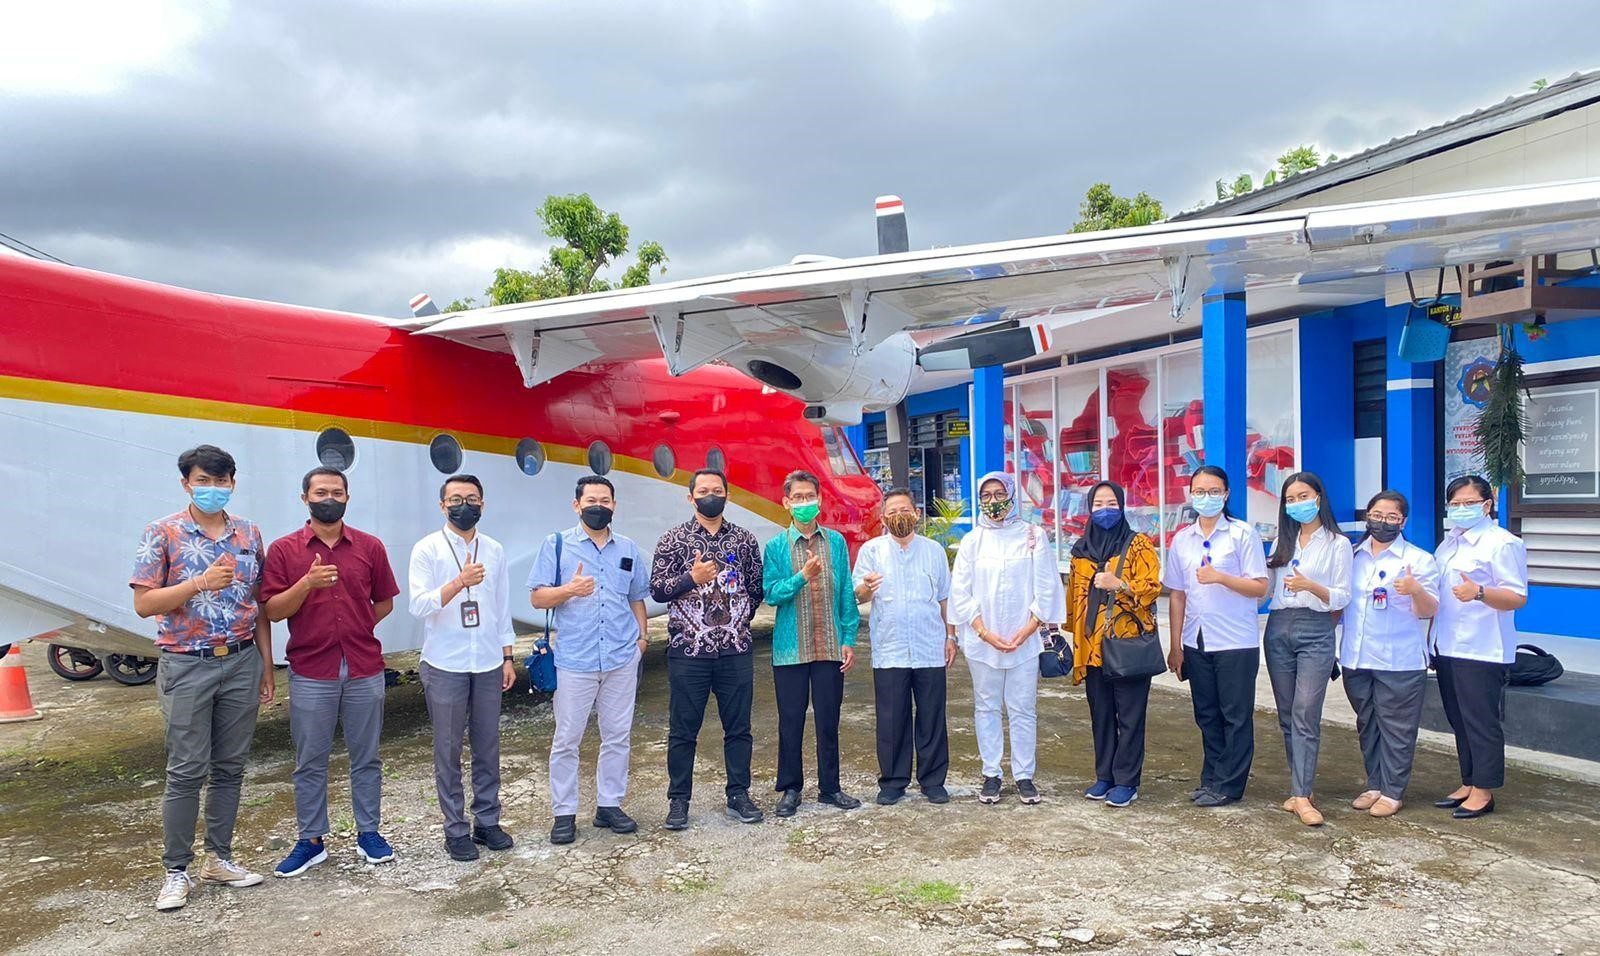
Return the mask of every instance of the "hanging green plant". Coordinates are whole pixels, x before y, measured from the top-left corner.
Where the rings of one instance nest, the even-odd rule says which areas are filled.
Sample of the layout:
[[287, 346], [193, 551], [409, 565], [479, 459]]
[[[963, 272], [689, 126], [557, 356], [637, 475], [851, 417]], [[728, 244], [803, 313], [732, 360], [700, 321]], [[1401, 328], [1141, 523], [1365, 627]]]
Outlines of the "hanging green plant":
[[1516, 348], [1512, 326], [1504, 325], [1499, 328], [1500, 348], [1486, 404], [1478, 418], [1475, 430], [1486, 480], [1494, 487], [1520, 487], [1524, 479], [1521, 450], [1526, 424], [1525, 400], [1526, 390], [1522, 357]]

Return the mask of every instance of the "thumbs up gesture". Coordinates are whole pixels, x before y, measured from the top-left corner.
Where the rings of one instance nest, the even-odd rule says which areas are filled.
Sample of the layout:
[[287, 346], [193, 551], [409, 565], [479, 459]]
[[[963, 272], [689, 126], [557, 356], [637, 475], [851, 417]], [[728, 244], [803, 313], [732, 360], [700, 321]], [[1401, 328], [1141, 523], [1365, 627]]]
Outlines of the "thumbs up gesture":
[[883, 574], [876, 572], [869, 572], [863, 576], [863, 584], [870, 593], [876, 593], [883, 581]]
[[234, 580], [237, 559], [230, 553], [224, 552], [216, 561], [212, 563], [200, 577], [200, 586], [202, 590], [216, 591], [225, 589], [231, 586]]
[[1411, 596], [1417, 593], [1420, 586], [1408, 564], [1394, 582], [1395, 591], [1400, 595]]
[[321, 554], [316, 554], [310, 568], [305, 576], [309, 586], [313, 589], [325, 589], [334, 586], [338, 579], [338, 571], [335, 565], [323, 563]]
[[458, 577], [463, 588], [473, 587], [479, 585], [485, 580], [486, 572], [484, 565], [475, 561], [468, 561], [463, 567]]
[[579, 597], [586, 597], [592, 595], [596, 589], [595, 577], [584, 575], [584, 564], [580, 561], [575, 570], [573, 578], [568, 582], [567, 586], [570, 596]]
[[1461, 581], [1452, 587], [1452, 593], [1460, 602], [1468, 602], [1476, 599], [1478, 591], [1478, 585], [1470, 580], [1465, 572], [1460, 572]]
[[1312, 582], [1310, 578], [1300, 573], [1297, 566], [1291, 566], [1289, 573], [1284, 581], [1284, 588], [1291, 593], [1298, 593], [1309, 590]]
[[806, 561], [801, 570], [802, 574], [808, 582], [815, 581], [820, 574], [822, 569], [822, 565], [819, 557], [814, 555]]
[[697, 586], [704, 585], [710, 582], [717, 575], [717, 566], [715, 562], [704, 558], [699, 550], [694, 550], [690, 570], [690, 576]]
[[1201, 584], [1214, 584], [1223, 582], [1224, 575], [1215, 568], [1208, 559], [1204, 559], [1201, 565], [1196, 571], [1196, 581]]

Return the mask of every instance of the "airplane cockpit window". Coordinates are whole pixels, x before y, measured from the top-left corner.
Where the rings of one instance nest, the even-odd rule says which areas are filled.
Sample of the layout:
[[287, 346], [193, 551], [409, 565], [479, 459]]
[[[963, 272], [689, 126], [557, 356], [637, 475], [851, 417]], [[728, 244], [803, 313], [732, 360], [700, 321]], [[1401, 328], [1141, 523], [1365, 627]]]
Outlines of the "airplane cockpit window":
[[526, 476], [536, 476], [542, 469], [546, 461], [546, 454], [541, 444], [536, 440], [529, 438], [524, 438], [516, 445], [515, 456], [519, 468]]
[[345, 472], [353, 466], [355, 458], [355, 447], [351, 437], [344, 429], [329, 427], [320, 432], [316, 441], [316, 454], [321, 465]]
[[726, 459], [724, 454], [720, 448], [712, 447], [708, 452], [706, 458], [705, 467], [711, 469], [726, 473]]
[[463, 462], [463, 453], [459, 443], [452, 435], [442, 434], [437, 436], [431, 441], [429, 450], [432, 463], [439, 472], [448, 475], [458, 473]]
[[588, 447], [587, 458], [590, 469], [594, 474], [603, 476], [611, 470], [613, 462], [613, 455], [608, 446], [602, 441], [595, 441]]
[[821, 430], [831, 472], [836, 475], [859, 475], [865, 473], [850, 444], [840, 428], [836, 426], [823, 426]]
[[665, 444], [660, 444], [655, 447], [652, 454], [652, 465], [660, 478], [669, 478], [674, 474], [676, 465], [675, 454], [670, 447]]

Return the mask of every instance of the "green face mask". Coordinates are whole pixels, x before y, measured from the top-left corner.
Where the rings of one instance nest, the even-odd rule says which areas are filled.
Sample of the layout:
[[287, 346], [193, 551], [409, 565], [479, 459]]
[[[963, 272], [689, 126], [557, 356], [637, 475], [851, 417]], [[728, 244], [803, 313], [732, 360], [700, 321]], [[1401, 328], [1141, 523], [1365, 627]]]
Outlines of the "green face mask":
[[791, 514], [797, 524], [808, 524], [816, 521], [820, 510], [820, 502], [809, 502], [792, 506]]

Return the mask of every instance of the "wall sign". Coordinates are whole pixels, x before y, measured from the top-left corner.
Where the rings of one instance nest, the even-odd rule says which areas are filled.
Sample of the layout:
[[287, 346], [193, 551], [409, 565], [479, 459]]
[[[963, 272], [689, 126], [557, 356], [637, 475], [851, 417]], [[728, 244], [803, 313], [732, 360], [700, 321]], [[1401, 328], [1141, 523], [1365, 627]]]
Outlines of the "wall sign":
[[1536, 387], [1530, 389], [1526, 404], [1527, 426], [1523, 448], [1523, 460], [1526, 477], [1520, 497], [1528, 501], [1583, 502], [1600, 501], [1600, 382]]

